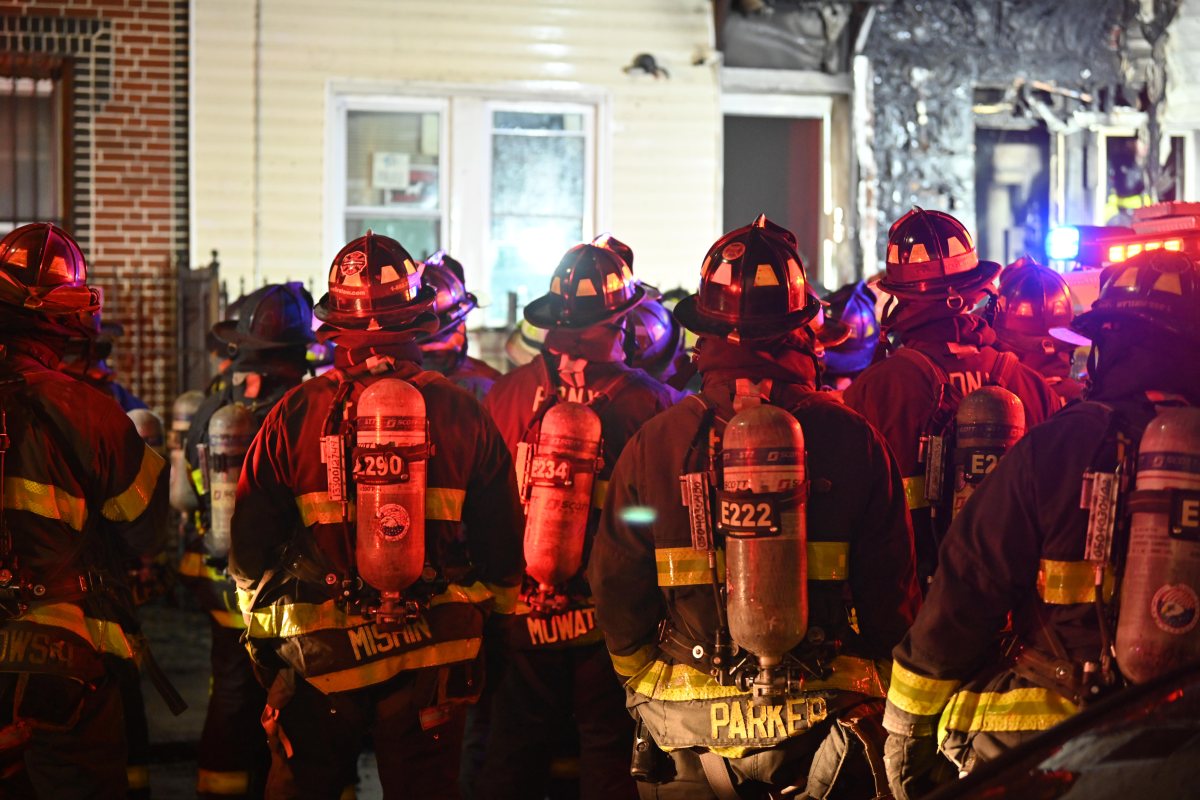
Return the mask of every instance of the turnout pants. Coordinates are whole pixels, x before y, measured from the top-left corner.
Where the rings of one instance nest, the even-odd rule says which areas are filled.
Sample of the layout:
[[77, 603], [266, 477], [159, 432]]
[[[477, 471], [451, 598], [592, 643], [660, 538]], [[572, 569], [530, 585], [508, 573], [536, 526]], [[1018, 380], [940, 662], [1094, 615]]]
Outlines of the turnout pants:
[[[696, 748], [676, 750], [667, 754], [670, 759], [662, 783], [638, 783], [641, 800], [725, 800], [730, 791], [743, 800], [777, 797], [782, 795], [814, 800], [860, 800], [877, 796], [877, 783], [862, 742], [847, 726], [830, 719], [806, 733], [787, 740], [775, 747], [739, 758], [723, 758]], [[718, 781], [724, 784], [725, 793], [713, 784]]]
[[603, 643], [558, 649], [509, 651], [505, 672], [494, 694], [487, 754], [477, 796], [498, 799], [543, 797], [557, 736], [565, 719], [578, 727], [580, 751], [579, 774], [581, 800], [611, 800], [636, 797], [636, 789], [629, 772], [633, 737], [633, 722], [625, 708], [625, 697]]
[[325, 695], [288, 669], [278, 674], [270, 690], [262, 721], [270, 742], [272, 759], [266, 794], [270, 800], [293, 799], [329, 800], [341, 796], [348, 781], [352, 781], [365, 736], [371, 733], [384, 798], [459, 799], [458, 775], [467, 705], [446, 702], [446, 688], [456, 672], [470, 671], [470, 664], [405, 672], [381, 684], [358, 690]]
[[106, 800], [127, 797], [125, 724], [119, 682], [111, 677], [93, 687], [68, 678], [36, 673], [0, 673], [0, 754], [4, 759], [4, 770], [0, 782], [0, 797], [17, 800], [37, 798], [59, 800]]
[[240, 641], [242, 630], [222, 626], [210, 617], [212, 630], [211, 664], [212, 680], [208, 706], [198, 754], [197, 794], [200, 800], [228, 800], [232, 798], [262, 798], [270, 762], [270, 756], [260, 720], [268, 695], [256, 679], [248, 653]]

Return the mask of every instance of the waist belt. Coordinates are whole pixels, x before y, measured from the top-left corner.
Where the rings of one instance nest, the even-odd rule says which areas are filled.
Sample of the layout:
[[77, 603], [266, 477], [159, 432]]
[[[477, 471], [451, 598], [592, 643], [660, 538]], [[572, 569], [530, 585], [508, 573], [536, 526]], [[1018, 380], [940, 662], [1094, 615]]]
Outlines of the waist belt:
[[7, 599], [17, 599], [27, 602], [62, 601], [76, 599], [92, 594], [104, 592], [114, 588], [102, 574], [94, 571], [89, 571], [56, 579], [52, 581], [41, 581], [25, 579], [15, 579], [11, 573], [0, 571], [0, 597]]

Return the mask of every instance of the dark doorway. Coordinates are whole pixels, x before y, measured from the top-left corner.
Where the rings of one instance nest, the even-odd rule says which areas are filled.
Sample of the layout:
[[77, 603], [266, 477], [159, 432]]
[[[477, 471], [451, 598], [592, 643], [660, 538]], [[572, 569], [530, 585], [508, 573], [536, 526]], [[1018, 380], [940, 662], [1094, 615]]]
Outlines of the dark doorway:
[[977, 127], [975, 135], [976, 153], [976, 245], [981, 258], [1007, 264], [1026, 254], [1046, 264], [1045, 239], [1048, 227], [1050, 192], [1050, 134], [1041, 124], [1026, 129]]
[[724, 170], [723, 223], [726, 231], [749, 224], [761, 213], [795, 233], [801, 258], [811, 279], [815, 280], [820, 274], [822, 194], [822, 120], [810, 118], [727, 116], [724, 121]]

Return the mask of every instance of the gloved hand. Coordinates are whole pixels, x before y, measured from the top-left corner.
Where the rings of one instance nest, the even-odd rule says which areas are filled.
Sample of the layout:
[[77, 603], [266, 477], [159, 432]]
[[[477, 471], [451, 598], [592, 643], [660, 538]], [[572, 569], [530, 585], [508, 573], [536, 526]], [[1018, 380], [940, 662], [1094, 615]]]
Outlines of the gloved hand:
[[914, 800], [932, 791], [938, 785], [932, 774], [942, 758], [938, 751], [935, 739], [930, 736], [912, 737], [889, 732], [884, 748], [884, 763], [890, 788], [895, 800]]

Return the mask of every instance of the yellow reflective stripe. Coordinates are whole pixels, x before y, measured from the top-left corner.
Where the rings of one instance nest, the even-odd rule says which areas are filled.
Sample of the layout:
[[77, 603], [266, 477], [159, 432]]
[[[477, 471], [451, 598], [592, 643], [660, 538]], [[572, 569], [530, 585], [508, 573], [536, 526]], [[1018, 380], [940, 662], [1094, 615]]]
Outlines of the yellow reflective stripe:
[[202, 470], [197, 468], [191, 470], [190, 475], [193, 486], [198, 496], [205, 496], [204, 478]]
[[121, 493], [107, 500], [101, 510], [104, 517], [114, 522], [128, 522], [137, 519], [147, 507], [153, 494], [158, 479], [166, 462], [163, 458], [148, 447], [144, 447], [143, 458], [137, 475], [129, 486]]
[[241, 613], [223, 610], [210, 609], [209, 612], [217, 624], [225, 628], [243, 630], [246, 628], [246, 623]]
[[85, 616], [82, 607], [69, 603], [54, 603], [43, 605], [35, 605], [17, 620], [65, 629], [90, 642], [95, 649], [124, 658], [132, 658], [132, 650], [124, 631], [118, 623], [110, 620], [101, 620]]
[[426, 504], [425, 520], [433, 520], [457, 522], [461, 520], [466, 491], [462, 489], [442, 488], [427, 488], [425, 500]]
[[430, 607], [453, 603], [461, 603], [479, 605], [492, 601], [495, 596], [493, 589], [485, 584], [477, 581], [469, 585], [449, 584], [446, 590], [430, 599]]
[[1074, 715], [1078, 710], [1075, 705], [1054, 691], [1038, 687], [1012, 689], [1005, 692], [957, 692], [949, 701], [939, 721], [938, 740], [942, 741], [949, 730], [970, 733], [986, 731], [995, 732], [1030, 731], [1048, 729]]
[[339, 800], [356, 800], [357, 796], [356, 791], [356, 787], [353, 785], [347, 785], [342, 791], [341, 795], [339, 796]]
[[[287, 638], [332, 629], [347, 629], [365, 625], [369, 621], [361, 615], [344, 613], [333, 599], [319, 604], [307, 603], [279, 603], [252, 610], [248, 631], [249, 636], [261, 638]], [[431, 607], [452, 603], [479, 604], [491, 599], [491, 593], [479, 582], [466, 587], [456, 584], [450, 584], [446, 591], [430, 599]], [[250, 599], [239, 589], [239, 605], [244, 609]]]
[[126, 769], [128, 789], [133, 790], [142, 790], [149, 788], [149, 774], [148, 767], [144, 766], [139, 766], [127, 765]]
[[518, 604], [521, 586], [513, 586], [509, 587], [492, 584], [485, 584], [494, 597], [495, 602], [493, 610], [497, 613], [506, 614], [511, 614], [515, 612]]
[[[626, 687], [652, 699], [671, 702], [695, 700], [709, 700], [750, 694], [735, 687], [722, 685], [709, 675], [686, 664], [668, 664], [662, 661], [653, 661], [625, 682]], [[849, 656], [838, 656], [829, 664], [830, 674], [823, 680], [802, 680], [799, 691], [819, 691], [838, 690], [855, 692], [877, 697], [884, 697], [887, 684], [885, 670], [871, 660]]]
[[245, 590], [238, 588], [236, 592], [237, 601], [239, 610], [244, 614], [249, 611], [254, 596], [254, 592]]
[[344, 670], [317, 675], [305, 675], [305, 680], [324, 693], [348, 691], [383, 682], [402, 672], [471, 660], [478, 654], [481, 641], [480, 637], [442, 642]]
[[[663, 587], [672, 587], [710, 584], [711, 578], [706, 551], [698, 551], [690, 547], [656, 548], [655, 553], [658, 576], [658, 586]], [[833, 581], [849, 579], [849, 544], [845, 542], [817, 542], [811, 541], [807, 543], [808, 565], [808, 579]], [[724, 549], [717, 549], [717, 568], [719, 580], [724, 580], [725, 566]]]
[[221, 772], [199, 769], [197, 775], [196, 789], [198, 793], [205, 793], [221, 795], [242, 795], [249, 792], [249, 773], [245, 771], [239, 771]]
[[185, 552], [180, 561], [178, 571], [181, 576], [200, 578], [216, 582], [223, 582], [228, 580], [223, 571], [209, 565], [206, 557], [203, 553], [195, 552]]
[[26, 511], [47, 519], [60, 520], [76, 531], [82, 531], [87, 515], [86, 505], [84, 500], [71, 494], [59, 487], [18, 477], [5, 477], [3, 497], [5, 507], [13, 510]]
[[593, 485], [591, 504], [592, 508], [599, 509], [603, 507], [609, 487], [609, 480], [596, 480]]
[[947, 701], [960, 684], [958, 681], [929, 678], [908, 670], [901, 663], [893, 661], [887, 698], [889, 702], [904, 712], [917, 716], [930, 716], [941, 713]]
[[[711, 583], [711, 573], [708, 563], [708, 551], [699, 551], [687, 546], [673, 548], [655, 548], [658, 577], [658, 586], [663, 587], [672, 587], [692, 585], [705, 585]], [[724, 550], [717, 549], [717, 572], [719, 580], [724, 581], [725, 565]]]
[[655, 650], [655, 645], [645, 645], [631, 654], [622, 656], [611, 652], [609, 654], [615, 670], [617, 674], [624, 678], [629, 678], [635, 675], [652, 660]]
[[[315, 492], [297, 496], [296, 500], [302, 523], [306, 528], [319, 524], [335, 524], [342, 521], [343, 503], [336, 501], [328, 500], [328, 492]], [[355, 508], [353, 503], [347, 503], [346, 507], [347, 521], [352, 523], [355, 519]]]
[[[306, 528], [318, 524], [336, 524], [342, 521], [343, 503], [329, 499], [327, 492], [314, 492], [298, 496], [296, 500], [302, 523]], [[426, 506], [425, 519], [429, 520], [457, 522], [461, 520], [466, 491], [461, 489], [439, 488], [426, 488]], [[347, 522], [353, 522], [356, 518], [355, 504], [351, 502], [346, 506]]]
[[807, 576], [809, 580], [840, 581], [849, 580], [849, 543], [837, 541], [808, 541], [807, 546]]
[[[1037, 585], [1039, 595], [1046, 604], [1067, 604], [1090, 603], [1094, 601], [1095, 593], [1095, 567], [1092, 561], [1061, 561], [1042, 559], [1039, 565]], [[1114, 591], [1114, 576], [1107, 564], [1104, 569], [1103, 586], [1103, 597], [1106, 601], [1111, 599]]]
[[929, 503], [925, 496], [925, 476], [922, 475], [908, 477], [903, 479], [903, 485], [907, 505], [910, 510], [922, 509], [928, 507]]

